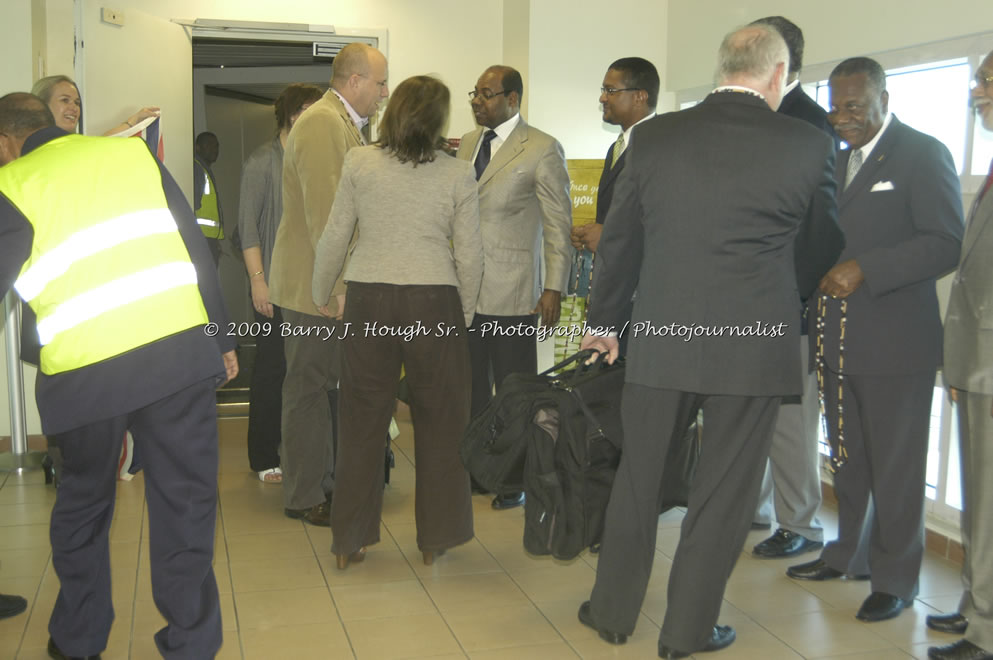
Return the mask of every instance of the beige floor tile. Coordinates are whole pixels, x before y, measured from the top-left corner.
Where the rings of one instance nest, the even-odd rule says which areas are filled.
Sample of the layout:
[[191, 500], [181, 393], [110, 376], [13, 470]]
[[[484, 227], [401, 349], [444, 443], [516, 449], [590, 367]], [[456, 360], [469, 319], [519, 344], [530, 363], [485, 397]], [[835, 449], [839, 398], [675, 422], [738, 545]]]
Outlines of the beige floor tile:
[[[595, 631], [579, 622], [578, 617], [578, 609], [583, 601], [567, 600], [564, 601], [537, 602], [536, 605], [544, 617], [548, 619], [562, 637], [569, 642], [580, 642], [595, 639], [599, 639]], [[636, 623], [635, 635], [639, 637], [645, 634], [658, 635], [659, 626], [643, 615], [639, 615], [639, 619]]]
[[258, 561], [230, 562], [230, 581], [235, 592], [264, 591], [324, 587], [326, 582], [316, 557], [298, 557], [300, 558], [270, 559]]
[[420, 582], [415, 579], [401, 582], [359, 584], [335, 586], [331, 588], [331, 593], [342, 620], [346, 622], [361, 619], [397, 617], [433, 612], [435, 608]]
[[332, 588], [343, 585], [369, 584], [415, 580], [416, 576], [407, 559], [399, 550], [393, 549], [379, 550], [381, 543], [366, 554], [365, 560], [357, 564], [350, 564], [346, 570], [339, 570], [336, 565], [336, 558], [332, 555], [320, 556], [319, 561], [326, 581]]
[[[841, 656], [825, 656], [825, 660], [908, 660], [914, 656], [909, 653], [899, 649], [892, 649], [879, 650], [868, 653], [860, 653]], [[923, 658], [927, 657], [925, 649]]]
[[[347, 637], [341, 624], [335, 621], [323, 623], [241, 631], [241, 642], [246, 660], [272, 660], [276, 658], [320, 658], [330, 660], [350, 660], [354, 657]], [[237, 640], [231, 639], [226, 643], [234, 645]]]
[[512, 647], [537, 645], [562, 641], [562, 637], [545, 617], [533, 605], [524, 606], [489, 608], [447, 613], [442, 615], [464, 650], [470, 653], [474, 651]]
[[573, 600], [580, 603], [589, 598], [596, 576], [595, 572], [582, 560], [574, 560], [569, 564], [562, 563], [546, 568], [536, 568], [517, 571], [512, 571], [510, 575], [524, 593], [533, 601]]
[[906, 609], [897, 617], [890, 620], [869, 624], [873, 632], [890, 642], [897, 647], [907, 647], [920, 643], [928, 642], [934, 645], [947, 644], [948, 635], [932, 631], [926, 626], [926, 616], [941, 613], [921, 601], [914, 601], [912, 607]]
[[857, 653], [867, 653], [882, 650], [891, 646], [886, 640], [873, 632], [871, 626], [857, 622], [852, 612], [837, 610], [824, 610], [782, 617], [762, 622], [763, 627], [805, 658], [816, 658]]
[[723, 598], [745, 613], [761, 622], [767, 619], [781, 617], [785, 614], [798, 614], [830, 609], [830, 605], [784, 576], [773, 581], [764, 580], [758, 581], [739, 581], [728, 584]]
[[495, 572], [501, 572], [502, 568], [493, 556], [476, 540], [472, 539], [468, 543], [449, 549], [443, 556], [436, 558], [432, 566], [426, 566], [423, 562], [423, 554], [415, 544], [408, 544], [400, 547], [415, 573], [421, 576], [440, 576]]
[[490, 542], [481, 544], [505, 571], [511, 572], [527, 570], [536, 568], [551, 569], [556, 566], [555, 560], [550, 556], [542, 556], [532, 555], [526, 552], [520, 539], [507, 542]]
[[589, 660], [644, 660], [658, 657], [658, 629], [649, 630], [643, 627], [639, 627], [634, 636], [630, 637], [624, 645], [612, 645], [595, 636], [585, 640], [570, 642], [571, 646], [580, 657]]
[[337, 617], [329, 592], [325, 589], [306, 589], [260, 592], [235, 593], [234, 597], [237, 610], [237, 619], [240, 629], [265, 629], [285, 626], [336, 621]]
[[43, 551], [50, 549], [49, 525], [46, 523], [40, 524], [0, 527], [0, 552], [7, 550], [34, 549]]
[[39, 484], [30, 484], [28, 485], [11, 485], [0, 488], [0, 506], [5, 505], [30, 503], [32, 505], [47, 505], [50, 510], [55, 501], [56, 489], [49, 485]]
[[509, 576], [501, 573], [484, 573], [478, 574], [424, 578], [424, 586], [440, 611], [445, 613], [476, 608], [498, 608], [507, 606], [524, 605], [530, 602]]
[[309, 538], [302, 528], [301, 526], [294, 530], [267, 534], [235, 535], [227, 535], [228, 553], [230, 563], [275, 559], [314, 557]]
[[462, 653], [459, 645], [440, 615], [434, 613], [384, 619], [371, 619], [345, 622], [345, 628], [358, 660], [391, 660], [405, 658], [423, 658]]
[[[35, 577], [40, 578], [49, 564], [51, 555], [50, 548], [30, 549], [14, 549], [0, 550], [0, 574], [22, 577]], [[0, 533], [3, 533], [1, 527]]]
[[658, 531], [656, 539], [656, 549], [663, 553], [666, 557], [670, 558], [674, 557], [681, 533], [679, 527], [672, 527], [670, 528], [663, 528]]
[[962, 591], [961, 572], [961, 566], [944, 559], [934, 558], [930, 559], [922, 569], [919, 578], [919, 590], [918, 597], [925, 598], [931, 598], [941, 596], [960, 596]]
[[520, 646], [509, 648], [471, 651], [469, 657], [473, 660], [574, 660], [580, 656], [567, 644], [563, 642], [530, 646]]
[[[719, 653], [735, 660], [801, 660], [802, 657], [795, 650], [760, 626], [747, 620], [734, 622], [722, 617], [719, 621], [723, 625], [733, 625], [736, 633], [736, 638], [732, 645]], [[712, 654], [694, 654], [698, 658], [705, 658]]]
[[46, 501], [0, 505], [0, 528], [5, 527], [15, 526], [48, 524], [50, 519], [52, 504]]
[[244, 509], [230, 509], [225, 507], [218, 524], [223, 526], [224, 533], [233, 536], [249, 534], [268, 534], [299, 531], [304, 524], [302, 521], [290, 518], [285, 515], [282, 500], [274, 505], [267, 503]]

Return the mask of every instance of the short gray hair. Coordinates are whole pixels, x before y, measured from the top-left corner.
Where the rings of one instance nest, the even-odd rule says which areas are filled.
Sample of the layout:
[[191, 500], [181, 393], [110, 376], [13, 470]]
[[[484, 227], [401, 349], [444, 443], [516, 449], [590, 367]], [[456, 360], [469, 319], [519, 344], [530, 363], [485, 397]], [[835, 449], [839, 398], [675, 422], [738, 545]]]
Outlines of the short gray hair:
[[762, 24], [752, 24], [738, 29], [726, 35], [719, 49], [717, 70], [715, 76], [718, 83], [740, 76], [762, 78], [769, 75], [777, 64], [782, 62], [789, 66], [789, 56], [787, 46], [783, 38], [775, 28]]

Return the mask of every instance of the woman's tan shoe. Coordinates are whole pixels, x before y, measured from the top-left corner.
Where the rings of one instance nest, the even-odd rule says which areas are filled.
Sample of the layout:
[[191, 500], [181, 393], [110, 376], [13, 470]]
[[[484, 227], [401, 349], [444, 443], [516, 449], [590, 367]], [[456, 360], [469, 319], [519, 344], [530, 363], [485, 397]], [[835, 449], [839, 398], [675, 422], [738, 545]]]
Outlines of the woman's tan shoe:
[[336, 554], [337, 569], [342, 570], [346, 569], [349, 563], [359, 563], [363, 561], [367, 550], [363, 547], [349, 555], [341, 554]]
[[435, 558], [439, 557], [445, 554], [446, 550], [440, 550], [436, 551], [423, 551], [422, 553], [423, 559], [423, 563], [427, 566], [431, 566], [434, 562]]

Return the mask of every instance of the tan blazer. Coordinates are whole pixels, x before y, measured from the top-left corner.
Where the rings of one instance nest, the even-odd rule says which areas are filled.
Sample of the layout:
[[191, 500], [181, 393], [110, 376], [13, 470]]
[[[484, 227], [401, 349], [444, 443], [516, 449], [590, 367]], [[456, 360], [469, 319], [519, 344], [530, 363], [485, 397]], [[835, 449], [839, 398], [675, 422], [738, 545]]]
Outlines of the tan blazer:
[[[494, 156], [479, 180], [480, 223], [484, 254], [484, 270], [476, 313], [503, 316], [531, 314], [543, 289], [565, 292], [572, 254], [569, 236], [572, 222], [569, 179], [563, 149], [559, 142], [521, 120]], [[469, 161], [485, 129], [479, 128], [463, 136], [456, 157]], [[542, 255], [544, 259], [544, 279], [541, 272]]]
[[[311, 289], [316, 247], [327, 223], [338, 185], [345, 153], [350, 149], [362, 145], [362, 137], [343, 104], [330, 89], [320, 100], [304, 111], [290, 131], [285, 148], [282, 179], [283, 191], [283, 210], [275, 241], [269, 275], [270, 299], [275, 305], [315, 316], [319, 313], [312, 300]], [[340, 276], [332, 289], [335, 295], [344, 293], [345, 286]], [[337, 314], [337, 300], [333, 295], [327, 307], [332, 314]]]
[[944, 342], [944, 377], [947, 385], [978, 394], [993, 394], [993, 191], [989, 191], [974, 208], [970, 216], [963, 241], [960, 262], [953, 282], [946, 316]]

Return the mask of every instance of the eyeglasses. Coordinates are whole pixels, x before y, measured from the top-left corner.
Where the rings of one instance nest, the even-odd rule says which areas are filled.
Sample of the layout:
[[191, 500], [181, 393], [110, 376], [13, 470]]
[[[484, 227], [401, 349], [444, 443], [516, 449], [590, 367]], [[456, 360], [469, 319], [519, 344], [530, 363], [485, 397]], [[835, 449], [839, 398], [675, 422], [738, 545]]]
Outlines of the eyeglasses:
[[978, 87], [986, 87], [993, 83], [993, 76], [984, 75], [982, 71], [978, 71], [973, 79], [970, 84], [970, 88], [974, 89]]
[[617, 89], [608, 87], [601, 87], [600, 89], [601, 93], [608, 96], [612, 96], [619, 93], [629, 91], [641, 91], [640, 88], [621, 88]]
[[482, 96], [484, 100], [490, 100], [497, 96], [509, 94], [508, 93], [513, 90], [505, 90], [498, 92], [493, 92], [487, 89], [481, 91], [473, 90], [468, 93], [468, 97], [473, 100], [480, 96]]

